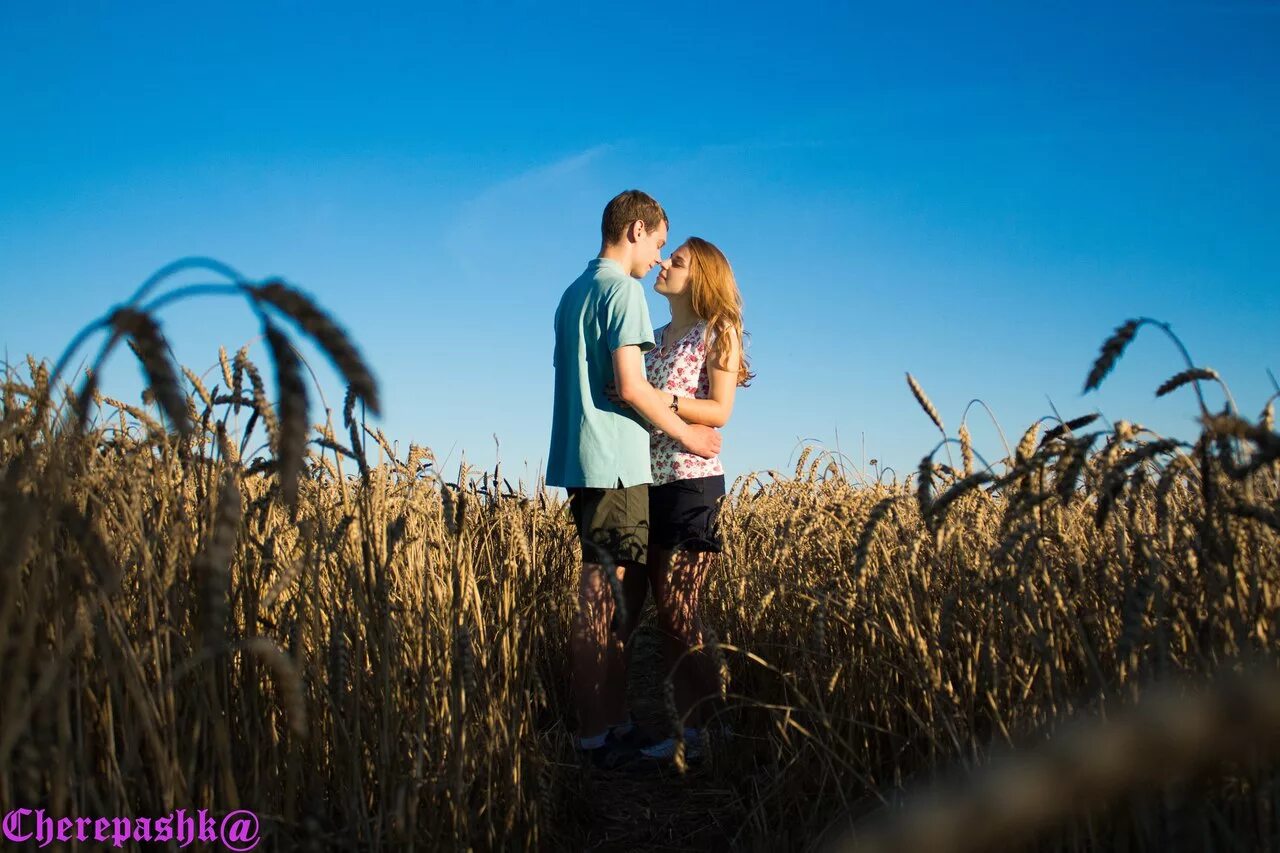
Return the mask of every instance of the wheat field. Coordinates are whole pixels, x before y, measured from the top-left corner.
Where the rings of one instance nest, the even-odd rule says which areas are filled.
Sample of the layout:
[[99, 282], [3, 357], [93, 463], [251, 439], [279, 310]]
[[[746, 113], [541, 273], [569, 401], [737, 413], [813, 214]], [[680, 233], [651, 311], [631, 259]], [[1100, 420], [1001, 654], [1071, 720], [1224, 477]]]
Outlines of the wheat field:
[[[1275, 762], [1280, 710], [1273, 665], [1280, 594], [1280, 445], [1269, 400], [1256, 419], [1206, 407], [1201, 388], [1225, 385], [1213, 370], [1190, 363], [1160, 389], [1200, 406], [1202, 433], [1187, 443], [1091, 416], [1036, 424], [988, 465], [961, 424], [954, 439], [917, 381], [907, 383], [942, 439], [903, 483], [865, 480], [833, 453], [806, 449], [792, 471], [752, 473], [734, 483], [722, 515], [726, 550], [705, 596], [706, 654], [718, 668], [732, 734], [716, 741], [705, 763], [653, 777], [600, 778], [579, 765], [572, 750], [567, 649], [580, 555], [566, 506], [538, 484], [512, 486], [499, 471], [441, 470], [428, 447], [396, 447], [363, 416], [379, 410], [378, 388], [353, 341], [307, 296], [278, 283], [218, 285], [247, 300], [262, 321], [279, 392], [275, 400], [248, 355], [223, 353], [216, 386], [173, 364], [156, 317], [181, 291], [116, 310], [90, 328], [108, 339], [90, 372], [75, 379], [36, 359], [5, 367], [0, 431], [0, 803], [68, 814], [158, 814], [178, 808], [252, 809], [263, 818], [265, 850], [480, 849], [1256, 850], [1278, 845], [1280, 793]], [[331, 358], [349, 385], [344, 411], [314, 424], [296, 341], [307, 337]], [[137, 404], [113, 399], [96, 385], [97, 368], [121, 340], [130, 343], [151, 385]], [[670, 728], [648, 622], [632, 651], [640, 708], [653, 726]], [[1086, 385], [1101, 383], [1139, 330], [1169, 331], [1149, 320], [1126, 322], [1105, 343]]]

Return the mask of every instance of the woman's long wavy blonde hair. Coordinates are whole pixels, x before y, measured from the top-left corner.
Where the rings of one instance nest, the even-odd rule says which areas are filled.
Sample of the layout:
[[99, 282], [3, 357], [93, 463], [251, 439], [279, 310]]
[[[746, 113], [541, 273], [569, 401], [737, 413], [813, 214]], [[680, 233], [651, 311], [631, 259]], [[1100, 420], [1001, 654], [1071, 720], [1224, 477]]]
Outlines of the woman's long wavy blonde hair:
[[689, 237], [685, 242], [693, 261], [690, 272], [691, 297], [693, 312], [707, 324], [703, 340], [709, 340], [711, 364], [724, 365], [729, 354], [731, 340], [735, 338], [742, 342], [737, 384], [746, 387], [754, 376], [750, 371], [746, 354], [742, 316], [742, 300], [731, 266], [722, 252], [710, 242], [698, 237]]

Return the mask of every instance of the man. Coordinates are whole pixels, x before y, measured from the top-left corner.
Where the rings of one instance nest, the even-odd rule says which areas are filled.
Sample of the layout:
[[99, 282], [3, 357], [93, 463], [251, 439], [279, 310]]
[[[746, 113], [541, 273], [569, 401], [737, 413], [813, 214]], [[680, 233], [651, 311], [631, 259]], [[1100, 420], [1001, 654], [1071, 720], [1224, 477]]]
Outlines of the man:
[[[647, 586], [644, 570], [648, 545], [648, 485], [651, 481], [649, 423], [661, 430], [695, 454], [709, 458], [720, 453], [721, 436], [711, 427], [686, 424], [647, 383], [643, 353], [654, 347], [653, 330], [640, 279], [660, 262], [669, 224], [664, 210], [650, 195], [631, 189], [611, 199], [602, 216], [602, 251], [562, 295], [555, 317], [555, 382], [553, 424], [546, 483], [567, 488], [583, 556], [571, 649], [573, 690], [579, 725], [577, 745], [599, 768], [613, 766], [626, 756], [634, 733], [625, 704], [625, 644], [630, 624], [615, 625], [614, 583], [604, 572], [612, 572], [631, 622], [642, 604]], [[610, 402], [604, 391], [611, 382], [628, 409]]]

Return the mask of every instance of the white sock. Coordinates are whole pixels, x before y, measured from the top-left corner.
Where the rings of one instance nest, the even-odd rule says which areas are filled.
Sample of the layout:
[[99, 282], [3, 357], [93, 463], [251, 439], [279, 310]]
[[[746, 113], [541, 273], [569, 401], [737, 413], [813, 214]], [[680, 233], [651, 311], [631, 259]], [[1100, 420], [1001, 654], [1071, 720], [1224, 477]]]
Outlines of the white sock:
[[590, 737], [576, 737], [577, 747], [581, 750], [588, 750], [602, 747], [605, 743], [607, 733], [603, 733], [598, 735]]

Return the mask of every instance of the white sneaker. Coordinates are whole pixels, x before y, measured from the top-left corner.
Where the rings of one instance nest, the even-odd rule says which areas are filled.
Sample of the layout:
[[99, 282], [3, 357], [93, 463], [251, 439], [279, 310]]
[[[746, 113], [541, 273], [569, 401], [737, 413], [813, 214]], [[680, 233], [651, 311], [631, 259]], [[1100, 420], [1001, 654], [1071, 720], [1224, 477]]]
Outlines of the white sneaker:
[[[663, 762], [674, 760], [677, 744], [677, 740], [672, 736], [640, 750], [641, 756]], [[685, 747], [685, 756], [687, 760], [695, 760], [702, 757], [705, 739], [703, 732], [698, 729], [686, 728], [684, 733]]]

